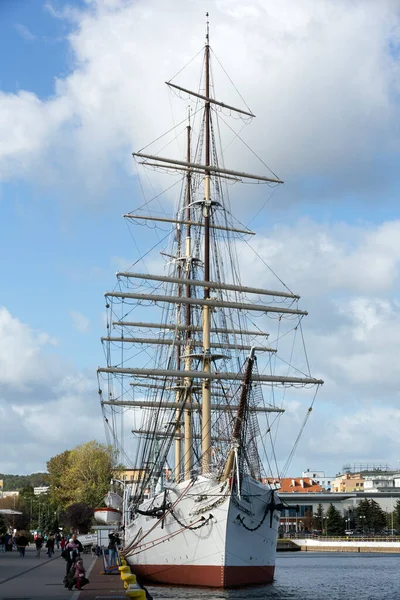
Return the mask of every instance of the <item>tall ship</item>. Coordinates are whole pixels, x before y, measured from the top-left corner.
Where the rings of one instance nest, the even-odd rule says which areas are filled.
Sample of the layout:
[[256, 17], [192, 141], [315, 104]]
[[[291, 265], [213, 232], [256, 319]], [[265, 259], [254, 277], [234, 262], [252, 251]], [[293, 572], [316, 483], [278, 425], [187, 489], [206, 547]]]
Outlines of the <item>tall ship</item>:
[[[118, 272], [114, 290], [106, 293], [107, 331], [102, 339], [107, 365], [98, 369], [100, 399], [109, 438], [119, 452], [119, 462], [131, 468], [133, 476], [116, 482], [103, 513], [121, 513], [119, 524], [124, 538], [123, 554], [137, 575], [148, 581], [191, 586], [231, 587], [272, 582], [274, 575], [277, 536], [282, 506], [277, 488], [271, 478], [280, 474], [276, 427], [282, 426], [286, 394], [300, 394], [299, 388], [312, 388], [312, 396], [323, 382], [310, 375], [301, 325], [306, 313], [299, 305], [299, 297], [276, 279], [276, 287], [263, 287], [276, 277], [249, 241], [255, 233], [233, 216], [235, 206], [243, 209], [252, 188], [244, 185], [245, 194], [236, 187], [246, 183], [259, 183], [270, 194], [283, 183], [263, 162], [260, 176], [225, 165], [219, 132], [231, 131], [229, 143], [240, 139], [229, 124], [229, 119], [253, 120], [254, 115], [246, 105], [239, 109], [216, 97], [212, 66], [214, 58], [209, 42], [208, 20], [199, 87], [192, 90], [171, 80], [166, 85], [182, 99], [183, 119], [177, 127], [183, 140], [182, 154], [168, 157], [163, 137], [157, 138], [158, 152], [142, 150], [133, 155], [139, 170], [155, 177], [152, 195], [139, 208], [123, 216], [132, 228], [134, 244], [148, 236], [148, 252], [143, 253], [129, 271]], [[250, 287], [240, 265], [252, 266], [260, 261], [262, 286]], [[162, 197], [160, 171], [175, 178]], [[294, 347], [305, 351], [295, 366]], [[298, 439], [292, 435], [285, 445], [295, 447]], [[126, 436], [129, 429], [131, 450], [127, 451]]]

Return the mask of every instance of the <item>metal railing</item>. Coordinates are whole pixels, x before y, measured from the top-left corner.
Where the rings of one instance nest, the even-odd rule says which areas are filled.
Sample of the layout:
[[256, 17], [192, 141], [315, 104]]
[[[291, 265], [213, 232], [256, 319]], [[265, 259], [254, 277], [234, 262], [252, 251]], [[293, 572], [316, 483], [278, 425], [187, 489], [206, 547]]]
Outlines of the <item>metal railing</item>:
[[302, 539], [313, 539], [321, 541], [368, 541], [391, 542], [400, 542], [400, 535], [396, 536], [366, 534], [364, 535], [335, 536], [329, 535], [319, 535], [302, 532], [284, 532], [281, 538], [277, 538], [281, 540]]

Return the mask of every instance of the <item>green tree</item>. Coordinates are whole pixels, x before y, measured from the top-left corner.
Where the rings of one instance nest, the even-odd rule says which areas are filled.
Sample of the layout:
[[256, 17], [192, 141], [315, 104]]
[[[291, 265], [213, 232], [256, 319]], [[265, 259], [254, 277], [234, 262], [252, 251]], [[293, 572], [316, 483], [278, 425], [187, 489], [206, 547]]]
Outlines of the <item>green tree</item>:
[[75, 448], [71, 453], [69, 461], [70, 467], [68, 472], [67, 481], [71, 486], [75, 488], [75, 501], [86, 503], [93, 507], [97, 506], [101, 501], [109, 489], [111, 479], [113, 474], [115, 453], [110, 446], [106, 446], [95, 441], [92, 441]]
[[3, 514], [0, 513], [0, 535], [6, 533], [7, 529], [7, 525]]
[[[393, 513], [393, 528], [400, 529], [400, 499], [396, 501], [396, 504]], [[391, 521], [390, 519], [390, 526], [388, 523], [388, 528], [390, 529], [392, 528]]]
[[3, 480], [4, 484], [4, 491], [20, 491], [26, 486], [31, 486], [33, 487], [49, 485], [49, 475], [46, 473], [34, 473], [30, 475], [18, 475], [0, 474], [0, 480]]
[[22, 514], [11, 517], [12, 521], [13, 528], [17, 529], [18, 530], [25, 530], [29, 528], [30, 522], [30, 517], [29, 513], [24, 510], [23, 507], [19, 507], [17, 510], [19, 510], [22, 508]]
[[67, 507], [64, 518], [64, 524], [70, 527], [74, 530], [77, 530], [81, 533], [88, 533], [91, 527], [93, 518], [93, 508], [85, 503], [74, 503]]
[[327, 534], [333, 536], [344, 536], [345, 526], [344, 519], [339, 511], [334, 507], [332, 503], [331, 503], [327, 510], [326, 516], [327, 526], [326, 524], [327, 530]]
[[364, 532], [369, 526], [369, 504], [367, 499], [365, 500], [361, 500], [356, 510], [356, 524], [357, 528]]
[[386, 524], [387, 517], [385, 512], [377, 502], [372, 499], [369, 500], [370, 508], [370, 523], [371, 523], [370, 527], [375, 533], [385, 528]]
[[362, 500], [356, 510], [356, 519], [357, 527], [364, 532], [372, 531], [373, 532], [381, 530], [386, 526], [387, 520], [387, 516], [378, 503], [370, 498], [365, 500]]
[[322, 532], [323, 528], [324, 510], [322, 504], [318, 504], [317, 510], [314, 516], [313, 517], [313, 528]]
[[107, 446], [94, 441], [89, 442], [78, 446], [72, 450], [66, 451], [52, 458], [47, 464], [50, 477], [50, 497], [61, 508], [65, 508], [74, 503], [85, 503], [93, 507], [99, 505], [108, 490], [115, 467], [115, 454], [111, 446]]
[[69, 449], [51, 458], [47, 463], [47, 467], [49, 475], [50, 495], [54, 503], [63, 507], [65, 507], [73, 501], [73, 490], [68, 489], [65, 483], [65, 478], [69, 468], [69, 459], [71, 452]]
[[27, 483], [20, 491], [20, 497], [22, 497], [27, 500], [33, 498], [34, 498], [34, 488], [32, 485], [28, 484]]

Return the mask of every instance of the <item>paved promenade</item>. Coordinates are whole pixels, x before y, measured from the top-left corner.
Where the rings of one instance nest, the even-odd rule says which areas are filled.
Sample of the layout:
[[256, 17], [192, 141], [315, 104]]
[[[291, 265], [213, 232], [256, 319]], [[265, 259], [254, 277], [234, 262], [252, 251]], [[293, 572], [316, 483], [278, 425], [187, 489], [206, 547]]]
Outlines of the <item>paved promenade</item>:
[[[64, 587], [63, 581], [66, 570], [66, 562], [61, 558], [59, 550], [50, 560], [43, 548], [40, 559], [36, 557], [36, 550], [32, 545], [26, 549], [25, 557], [21, 557], [17, 551], [0, 553], [0, 600], [112, 600], [125, 600], [126, 596], [119, 573], [112, 575], [103, 575], [103, 559], [84, 554], [83, 558], [87, 576], [90, 582], [80, 592], [76, 590], [70, 591]], [[169, 600], [175, 597], [173, 588], [160, 589], [148, 588], [156, 600]]]
[[[63, 600], [77, 600], [83, 597], [83, 592], [70, 591], [64, 587], [63, 580], [66, 569], [66, 563], [60, 556], [60, 551], [56, 551], [55, 555], [50, 559], [46, 556], [46, 552], [43, 548], [40, 559], [36, 557], [36, 549], [30, 545], [26, 550], [25, 557], [20, 557], [18, 551], [0, 553], [0, 600], [40, 600], [44, 599]], [[96, 560], [89, 555], [84, 555], [84, 564], [91, 580], [90, 568], [96, 580], [101, 568], [101, 563], [95, 566]], [[107, 595], [106, 592], [101, 592], [98, 588], [96, 596]], [[85, 595], [88, 600], [95, 595], [89, 595], [89, 590]], [[104, 581], [106, 588], [108, 583]], [[88, 588], [93, 586], [89, 583]], [[105, 581], [106, 576], [102, 576]]]

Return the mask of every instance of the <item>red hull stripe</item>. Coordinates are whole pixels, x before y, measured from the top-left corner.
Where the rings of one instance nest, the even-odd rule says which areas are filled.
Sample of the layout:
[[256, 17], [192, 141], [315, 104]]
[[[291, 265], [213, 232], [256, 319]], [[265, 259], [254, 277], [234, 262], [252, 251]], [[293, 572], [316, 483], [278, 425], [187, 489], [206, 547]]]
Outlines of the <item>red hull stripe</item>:
[[178, 585], [199, 586], [223, 588], [244, 586], [268, 583], [272, 582], [274, 574], [274, 566], [212, 566], [184, 565], [174, 566], [166, 564], [164, 565], [134, 565], [131, 570], [140, 578], [147, 581]]

